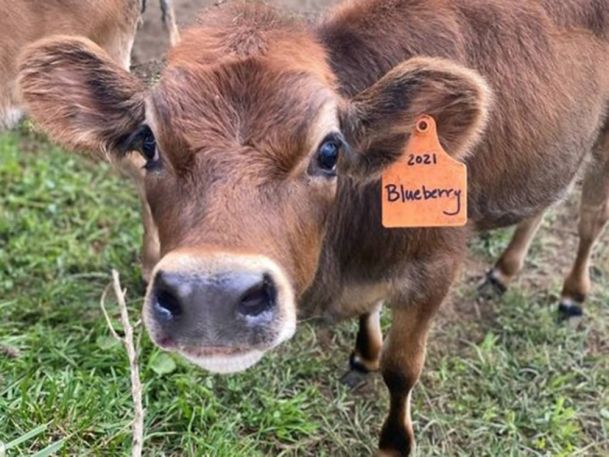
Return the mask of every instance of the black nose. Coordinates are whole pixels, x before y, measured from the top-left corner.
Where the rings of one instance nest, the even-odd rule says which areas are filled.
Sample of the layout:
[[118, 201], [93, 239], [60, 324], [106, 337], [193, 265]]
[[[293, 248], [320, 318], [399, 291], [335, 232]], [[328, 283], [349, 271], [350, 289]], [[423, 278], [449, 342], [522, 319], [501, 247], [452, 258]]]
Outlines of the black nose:
[[277, 290], [271, 275], [254, 272], [230, 272], [208, 276], [192, 274], [182, 274], [167, 272], [158, 272], [154, 278], [153, 287], [147, 306], [150, 306], [152, 318], [167, 336], [177, 341], [206, 340], [218, 344], [230, 337], [247, 334], [263, 328], [272, 322], [277, 308]]
[[164, 322], [169, 322], [180, 317], [182, 313], [182, 306], [180, 301], [167, 285], [156, 288], [155, 294], [154, 311], [157, 319]]
[[263, 280], [259, 283], [253, 286], [243, 294], [237, 308], [237, 311], [244, 316], [251, 317], [256, 317], [267, 311], [271, 310], [275, 306], [276, 296], [276, 289], [271, 279], [268, 275], [264, 275]]

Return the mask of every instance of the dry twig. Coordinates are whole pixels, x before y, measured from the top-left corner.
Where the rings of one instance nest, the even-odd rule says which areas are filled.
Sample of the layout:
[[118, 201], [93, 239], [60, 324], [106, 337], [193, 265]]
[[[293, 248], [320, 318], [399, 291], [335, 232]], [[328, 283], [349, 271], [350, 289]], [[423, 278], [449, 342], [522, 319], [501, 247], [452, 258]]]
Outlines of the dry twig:
[[116, 270], [112, 270], [112, 276], [113, 280], [112, 285], [118, 302], [122, 324], [124, 329], [124, 337], [122, 338], [118, 335], [113, 326], [105, 306], [105, 301], [109, 287], [104, 292], [101, 299], [101, 307], [111, 333], [119, 341], [125, 345], [128, 357], [131, 376], [132, 395], [134, 406], [134, 416], [132, 428], [133, 436], [132, 457], [141, 457], [143, 448], [144, 414], [142, 398], [142, 389], [137, 358], [139, 352], [134, 342], [134, 335], [133, 328], [129, 319], [125, 296], [125, 292], [122, 288], [120, 282], [119, 274]]

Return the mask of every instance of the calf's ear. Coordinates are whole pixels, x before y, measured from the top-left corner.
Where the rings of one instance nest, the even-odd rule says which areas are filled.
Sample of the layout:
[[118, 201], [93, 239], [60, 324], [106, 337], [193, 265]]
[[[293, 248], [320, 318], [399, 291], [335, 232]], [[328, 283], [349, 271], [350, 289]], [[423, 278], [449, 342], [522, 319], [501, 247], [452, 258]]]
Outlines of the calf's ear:
[[119, 66], [98, 46], [88, 39], [64, 36], [56, 36], [33, 43], [20, 56], [18, 82], [22, 99], [27, 112], [40, 127], [47, 132], [52, 140], [70, 149], [81, 150], [100, 156], [106, 156], [110, 153], [119, 153], [124, 142], [139, 126], [145, 119], [144, 84]]
[[339, 164], [341, 171], [355, 178], [367, 181], [377, 179], [382, 172], [402, 156], [418, 117], [426, 113], [436, 120], [439, 139], [446, 151], [455, 158], [462, 158], [468, 154], [479, 139], [486, 123], [490, 101], [490, 89], [482, 77], [475, 72], [444, 59], [421, 57], [411, 59], [397, 66], [370, 88], [357, 95], [344, 106], [340, 113], [342, 130], [350, 147]]

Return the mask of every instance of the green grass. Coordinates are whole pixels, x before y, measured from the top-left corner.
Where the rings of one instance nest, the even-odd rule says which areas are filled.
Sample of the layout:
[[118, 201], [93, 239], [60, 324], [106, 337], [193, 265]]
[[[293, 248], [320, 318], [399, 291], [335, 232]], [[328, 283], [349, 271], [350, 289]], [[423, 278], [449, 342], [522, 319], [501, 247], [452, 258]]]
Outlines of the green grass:
[[[117, 268], [128, 291], [132, 320], [138, 320], [141, 291], [137, 261], [141, 233], [136, 197], [130, 185], [107, 167], [57, 150], [25, 130], [0, 137], [0, 348], [18, 350], [19, 354], [0, 354], [0, 442], [9, 443], [8, 457], [58, 449], [58, 455], [127, 455], [131, 446], [130, 424], [132, 409], [127, 358], [122, 346], [112, 341], [99, 306], [100, 296], [110, 280], [110, 269]], [[556, 249], [565, 243], [561, 221], [570, 217], [550, 217], [559, 228], [546, 228], [536, 242], [524, 276], [505, 297], [492, 303], [477, 303], [474, 280], [507, 243], [509, 230], [485, 236], [473, 242], [473, 258], [433, 332], [425, 374], [414, 396], [413, 408], [421, 456], [609, 456], [609, 246], [605, 238], [596, 255], [595, 290], [583, 328], [577, 331], [555, 323], [554, 306], [573, 249]], [[140, 324], [136, 330], [142, 341], [141, 365], [146, 413], [145, 455], [258, 456], [371, 456], [387, 406], [387, 394], [378, 376], [359, 392], [349, 392], [339, 384], [354, 337], [355, 325], [347, 322], [327, 334], [313, 323], [304, 323], [295, 338], [249, 372], [231, 377], [210, 376], [176, 359], [174, 365], [152, 347]]]

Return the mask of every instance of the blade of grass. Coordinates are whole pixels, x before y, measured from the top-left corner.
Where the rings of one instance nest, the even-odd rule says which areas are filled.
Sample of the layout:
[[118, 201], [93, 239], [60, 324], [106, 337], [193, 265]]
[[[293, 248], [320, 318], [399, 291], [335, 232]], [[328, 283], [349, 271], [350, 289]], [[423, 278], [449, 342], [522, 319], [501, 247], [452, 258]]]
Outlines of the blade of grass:
[[47, 430], [48, 424], [44, 424], [26, 433], [20, 437], [10, 442], [5, 445], [5, 450], [9, 450], [16, 447], [21, 444], [32, 439], [37, 436], [43, 433]]
[[51, 456], [59, 451], [63, 446], [66, 439], [62, 439], [50, 445], [44, 449], [32, 455], [32, 457], [47, 457]]

